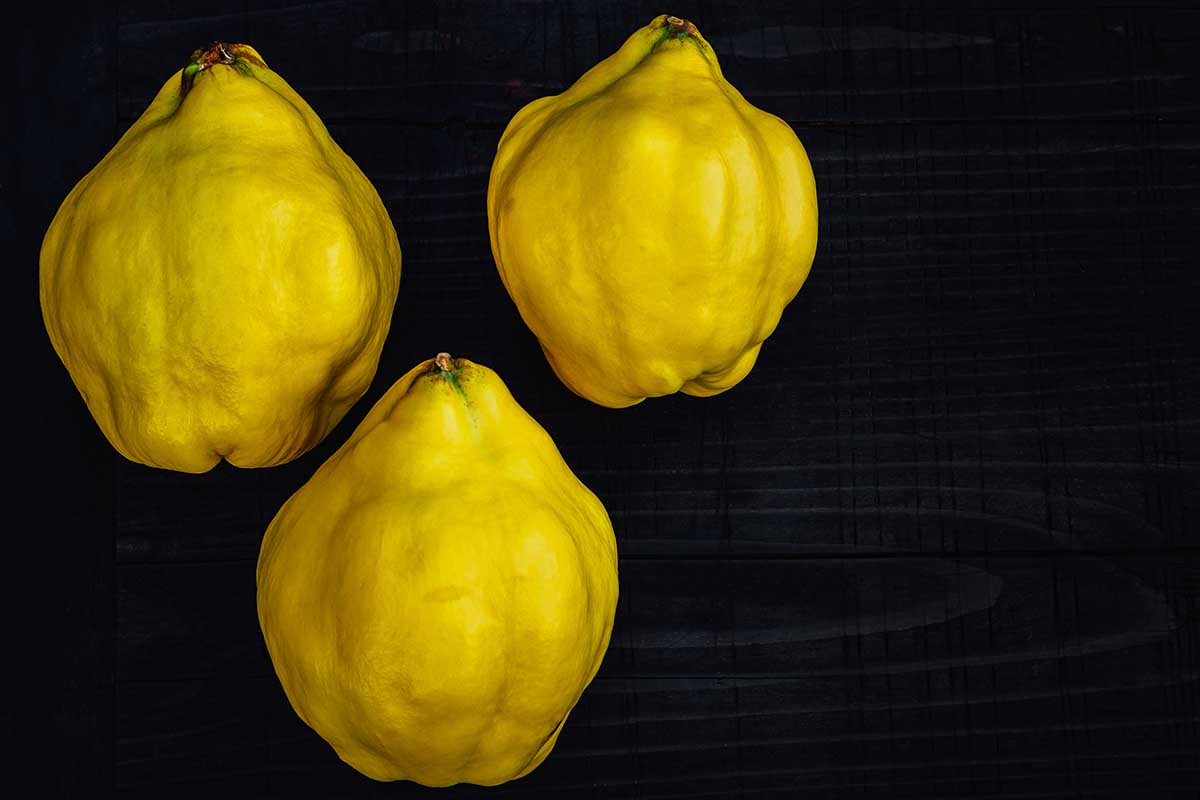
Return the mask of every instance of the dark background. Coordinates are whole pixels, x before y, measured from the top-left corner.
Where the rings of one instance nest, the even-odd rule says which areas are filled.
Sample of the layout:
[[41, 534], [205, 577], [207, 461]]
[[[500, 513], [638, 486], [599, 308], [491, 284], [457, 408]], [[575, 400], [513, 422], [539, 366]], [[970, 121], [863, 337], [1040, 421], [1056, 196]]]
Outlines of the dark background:
[[[1200, 797], [1200, 582], [1196, 228], [1200, 181], [1199, 11], [1163, 4], [1134, 8], [1102, 2], [960, 4], [951, 0], [876, 7], [873, 3], [625, 2], [261, 3], [208, 1], [44, 9], [6, 34], [6, 151], [3, 164], [5, 471], [2, 794], [160, 797], [899, 798]], [[344, 765], [289, 709], [256, 627], [254, 567], [262, 532], [279, 506], [343, 440], [392, 381], [441, 349], [494, 367], [611, 511], [620, 547], [622, 591], [610, 652], [547, 762], [527, 778], [492, 790], [373, 783]], [[378, 189], [393, 216], [406, 260], [392, 331], [373, 388], [317, 451], [277, 469], [181, 475], [124, 462], [101, 436], [44, 335], [37, 298], [37, 247], [56, 207], [196, 47], [215, 39], [250, 42], [311, 104]], [[489, 165], [504, 124], [527, 101], [562, 89], [661, 12], [693, 19], [749, 101], [788, 120], [810, 152], [820, 194], [820, 239], [812, 274], [744, 383], [716, 398], [667, 397], [615, 412], [580, 401], [557, 382], [503, 290], [491, 260], [484, 207]]]

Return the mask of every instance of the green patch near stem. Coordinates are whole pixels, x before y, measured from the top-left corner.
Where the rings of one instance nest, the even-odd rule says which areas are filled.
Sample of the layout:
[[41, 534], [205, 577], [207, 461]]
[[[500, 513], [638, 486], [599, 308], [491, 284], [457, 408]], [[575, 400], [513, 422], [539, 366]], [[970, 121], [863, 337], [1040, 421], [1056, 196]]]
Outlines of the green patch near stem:
[[663, 15], [652, 21], [650, 28], [658, 32], [643, 60], [656, 53], [667, 42], [690, 42], [709, 64], [715, 74], [719, 77], [720, 71], [715, 54], [701, 36], [697, 27], [691, 21], [668, 15]]
[[698, 30], [694, 24], [687, 20], [672, 16], [665, 16], [661, 23], [661, 29], [650, 50], [653, 54], [664, 42], [672, 40], [685, 40], [690, 39], [703, 50], [702, 46], [698, 37]]
[[253, 77], [253, 67], [266, 68], [266, 64], [244, 45], [213, 42], [208, 47], [195, 50], [182, 74], [179, 101], [182, 102], [192, 88], [197, 77], [201, 72], [216, 65], [223, 65], [232, 67], [240, 74], [247, 77]]
[[429, 372], [439, 375], [446, 380], [457, 393], [462, 397], [463, 401], [470, 405], [459, 379], [460, 369], [452, 357], [447, 353], [443, 352], [438, 354]]
[[[436, 356], [428, 372], [431, 379], [443, 379], [449, 384], [462, 400], [466, 414], [470, 424], [471, 434], [476, 443], [481, 442], [480, 423], [478, 410], [468, 397], [462, 384], [463, 371], [458, 362], [447, 353], [443, 352]], [[467, 375], [465, 380], [470, 381], [471, 376]]]

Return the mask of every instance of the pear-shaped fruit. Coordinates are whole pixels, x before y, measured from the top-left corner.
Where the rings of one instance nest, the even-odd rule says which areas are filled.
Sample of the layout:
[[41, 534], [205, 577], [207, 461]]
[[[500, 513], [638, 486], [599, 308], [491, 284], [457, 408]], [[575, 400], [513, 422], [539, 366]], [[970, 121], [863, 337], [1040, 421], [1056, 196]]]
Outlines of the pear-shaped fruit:
[[410, 371], [383, 396], [349, 439], [279, 511], [265, 535], [257, 567], [259, 620], [276, 672], [295, 711], [354, 768], [379, 781], [409, 779], [432, 787], [464, 782], [493, 785], [520, 777], [538, 766], [552, 750], [567, 716], [598, 669], [610, 638], [618, 593], [616, 544], [604, 505], [571, 473], [548, 434], [517, 404], [497, 374], [482, 366], [442, 354]]
[[247, 45], [216, 44], [193, 55], [192, 63], [169, 78], [147, 109], [64, 201], [44, 238], [40, 260], [40, 294], [44, 320], [52, 342], [105, 436], [125, 457], [141, 463], [188, 472], [206, 472], [223, 458], [238, 466], [257, 467], [290, 461], [319, 442], [369, 386], [389, 327], [399, 281], [401, 256], [394, 228], [376, 191], [351, 159], [338, 147], [310, 106]]
[[663, 15], [633, 34], [615, 54], [597, 64], [562, 94], [538, 99], [523, 108], [506, 127], [493, 163], [487, 199], [492, 251], [504, 285], [560, 378], [578, 394], [604, 406], [619, 407], [678, 391], [704, 397], [729, 389], [751, 370], [759, 351], [809, 273], [817, 242], [817, 201], [813, 174], [804, 148], [786, 122], [753, 106], [724, 78], [713, 50], [691, 22]]

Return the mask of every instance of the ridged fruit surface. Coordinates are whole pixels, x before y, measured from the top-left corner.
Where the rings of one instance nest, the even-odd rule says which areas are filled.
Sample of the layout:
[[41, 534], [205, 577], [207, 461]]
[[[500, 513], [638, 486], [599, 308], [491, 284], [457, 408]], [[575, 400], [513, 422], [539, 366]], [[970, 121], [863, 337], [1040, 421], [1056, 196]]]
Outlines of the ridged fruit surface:
[[401, 255], [394, 228], [374, 187], [331, 137], [311, 107], [247, 45], [218, 44], [195, 53], [190, 64], [168, 79], [144, 113], [66, 197], [44, 238], [40, 259], [40, 299], [49, 337], [103, 433], [117, 450], [132, 461], [185, 472], [206, 472], [223, 458], [243, 468], [288, 462], [318, 443], [368, 388], [386, 337], [399, 284]]
[[377, 781], [410, 780], [434, 787], [463, 782], [492, 785], [518, 778], [538, 766], [552, 749], [568, 715], [599, 667], [610, 638], [618, 593], [616, 544], [604, 505], [571, 473], [548, 434], [517, 404], [499, 377], [488, 368], [442, 354], [410, 371], [381, 398], [350, 438], [278, 512], [265, 535], [258, 564], [258, 609], [261, 628], [278, 677], [295, 711], [353, 767]]
[[677, 391], [705, 397], [731, 388], [750, 371], [764, 342], [809, 274], [817, 240], [817, 202], [814, 178], [805, 149], [786, 122], [751, 105], [724, 77], [714, 51], [690, 22], [662, 15], [632, 35], [616, 53], [597, 64], [562, 94], [532, 101], [512, 119], [502, 137], [489, 179], [488, 210], [492, 250], [502, 281], [558, 376], [575, 392], [599, 404], [618, 408]]

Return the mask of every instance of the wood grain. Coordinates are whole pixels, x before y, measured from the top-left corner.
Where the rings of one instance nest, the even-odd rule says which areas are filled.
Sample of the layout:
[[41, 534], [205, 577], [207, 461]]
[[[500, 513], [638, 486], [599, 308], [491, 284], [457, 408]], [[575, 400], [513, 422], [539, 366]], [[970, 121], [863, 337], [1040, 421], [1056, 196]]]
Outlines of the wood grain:
[[[1049, 4], [931, 0], [916, 5], [681, 2], [667, 10], [646, 2], [487, 2], [137, 3], [93, 9], [64, 26], [47, 11], [19, 50], [20, 118], [8, 125], [26, 158], [9, 158], [5, 181], [31, 202], [4, 200], [21, 263], [34, 264], [40, 236], [69, 185], [105, 152], [194, 48], [215, 39], [248, 41], [309, 101], [384, 197], [404, 250], [404, 276], [388, 342], [373, 387], [319, 448], [283, 468], [186, 476], [123, 462], [102, 440], [41, 333], [35, 281], [26, 270], [4, 348], [25, 411], [10, 446], [25, 454], [10, 554], [17, 604], [44, 596], [42, 621], [4, 634], [41, 654], [3, 709], [9, 756], [1, 784], [11, 795], [117, 791], [126, 797], [232, 797], [865, 798], [1193, 798], [1200, 795], [1200, 596], [1200, 414], [1195, 326], [1200, 284], [1194, 265], [1200, 192], [1200, 13], [1181, 4], [1060, 1]], [[611, 512], [620, 545], [621, 599], [609, 654], [545, 764], [523, 780], [490, 790], [373, 783], [349, 768], [294, 715], [273, 673], [254, 615], [254, 566], [262, 533], [277, 509], [345, 438], [394, 379], [441, 349], [494, 367]], [[744, 383], [717, 398], [662, 397], [616, 413], [584, 402], [560, 386], [504, 292], [491, 259], [484, 205], [490, 163], [504, 125], [525, 102], [561, 89], [664, 9], [695, 21], [717, 52], [726, 75], [753, 103], [787, 120], [810, 152], [821, 198], [819, 249], [812, 273]], [[45, 74], [27, 66], [60, 44]]]
[[0, 582], [3, 697], [0, 707], [0, 795], [15, 797], [65, 795], [115, 783], [115, 546], [114, 462], [112, 451], [89, 416], [42, 328], [36, 264], [42, 235], [71, 185], [107, 151], [118, 128], [115, 98], [115, 20], [101, 9], [84, 6], [53, 27], [39, 24], [9, 35], [2, 62], [6, 83], [22, 91], [0, 92], [0, 125], [6, 141], [0, 177], [0, 238], [5, 246], [4, 335], [0, 335], [4, 379], [0, 383], [5, 413], [0, 445], [6, 455], [3, 476], [3, 577]]
[[[997, 786], [1016, 774], [1018, 786], [1109, 788], [1115, 764], [1125, 779], [1163, 769], [1194, 779], [1197, 769], [1196, 638], [1185, 622], [1200, 598], [1200, 560], [1163, 557], [1107, 558], [1071, 556], [1048, 558], [995, 557], [976, 563], [931, 559], [707, 560], [662, 566], [636, 560], [622, 564], [622, 598], [612, 644], [600, 674], [575, 713], [551, 764], [502, 792], [515, 796], [599, 787], [618, 796], [685, 796], [701, 780], [729, 788], [774, 779], [799, 790], [843, 779], [842, 790], [884, 789], [892, 778], [942, 794], [968, 782]], [[272, 674], [253, 621], [191, 615], [211, 594], [253, 596], [253, 566], [167, 565], [123, 570], [123, 585], [146, 587], [122, 598], [119, 771], [125, 784], [178, 785], [234, 774], [289, 797], [289, 786], [348, 786], [322, 756], [324, 745], [291, 714]], [[170, 583], [172, 608], [163, 608], [159, 582]], [[168, 735], [157, 728], [190, 719]]]

